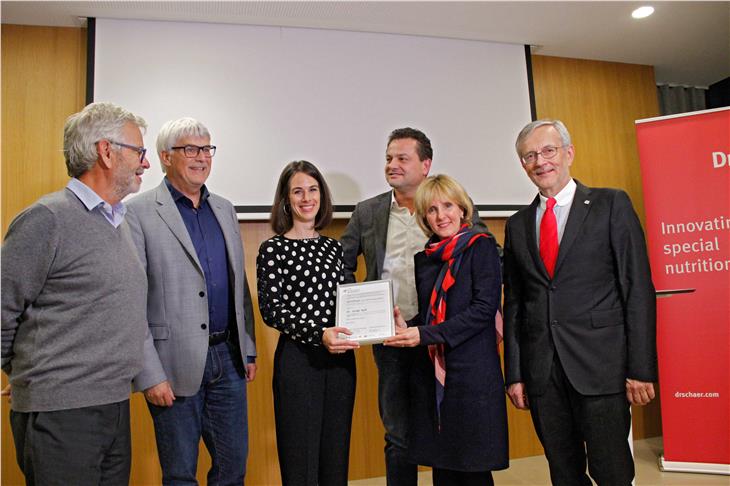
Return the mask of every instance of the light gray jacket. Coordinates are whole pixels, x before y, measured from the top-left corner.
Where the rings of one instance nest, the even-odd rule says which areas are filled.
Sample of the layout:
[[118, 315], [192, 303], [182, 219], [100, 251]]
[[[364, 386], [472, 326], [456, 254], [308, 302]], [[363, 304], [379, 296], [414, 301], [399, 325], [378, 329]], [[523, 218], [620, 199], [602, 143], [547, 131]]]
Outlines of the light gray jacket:
[[[134, 390], [141, 391], [167, 380], [176, 396], [190, 396], [198, 392], [201, 383], [208, 349], [209, 317], [205, 277], [190, 236], [169, 190], [164, 181], [157, 187], [129, 200], [127, 218], [138, 253], [147, 273], [148, 285], [147, 315], [149, 330], [145, 343], [143, 369], [133, 380]], [[230, 280], [233, 290], [238, 336], [243, 362], [256, 355], [253, 314], [249, 289], [245, 276], [243, 247], [235, 210], [229, 201], [211, 193], [208, 201], [224, 235], [230, 271]]]

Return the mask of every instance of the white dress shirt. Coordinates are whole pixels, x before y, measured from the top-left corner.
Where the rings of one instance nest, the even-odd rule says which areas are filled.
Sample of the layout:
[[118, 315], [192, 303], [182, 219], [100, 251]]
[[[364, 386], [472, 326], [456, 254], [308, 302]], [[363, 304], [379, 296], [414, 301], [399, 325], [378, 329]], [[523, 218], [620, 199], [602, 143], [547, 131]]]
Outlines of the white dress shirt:
[[[556, 219], [558, 230], [558, 243], [562, 238], [572, 203], [574, 198], [577, 187], [575, 181], [571, 178], [564, 188], [555, 196], [556, 204], [553, 209]], [[536, 212], [536, 232], [538, 247], [540, 239], [540, 225], [542, 217], [546, 209], [546, 203], [548, 198], [540, 194], [540, 203]]]
[[417, 224], [415, 214], [411, 214], [408, 208], [399, 206], [393, 194], [391, 202], [383, 268], [381, 279], [392, 279], [395, 304], [399, 307], [402, 315], [406, 320], [416, 316], [418, 308], [414, 268], [414, 255], [425, 248], [428, 238]]

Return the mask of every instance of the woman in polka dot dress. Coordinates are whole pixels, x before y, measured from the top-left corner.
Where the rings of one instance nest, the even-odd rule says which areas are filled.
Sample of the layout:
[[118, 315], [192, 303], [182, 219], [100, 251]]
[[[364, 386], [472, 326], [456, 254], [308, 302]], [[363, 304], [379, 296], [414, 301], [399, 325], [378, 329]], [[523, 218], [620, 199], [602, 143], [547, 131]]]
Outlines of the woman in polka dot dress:
[[257, 280], [260, 311], [266, 324], [281, 332], [274, 358], [273, 387], [278, 455], [283, 485], [339, 486], [347, 484], [350, 434], [356, 382], [354, 350], [359, 344], [338, 337], [340, 333], [350, 334], [349, 329], [334, 327], [336, 288], [343, 278], [342, 248], [339, 242], [317, 233], [332, 220], [332, 206], [330, 192], [319, 170], [306, 160], [289, 163], [283, 170], [278, 183], [270, 221], [276, 235], [261, 244], [257, 260]]

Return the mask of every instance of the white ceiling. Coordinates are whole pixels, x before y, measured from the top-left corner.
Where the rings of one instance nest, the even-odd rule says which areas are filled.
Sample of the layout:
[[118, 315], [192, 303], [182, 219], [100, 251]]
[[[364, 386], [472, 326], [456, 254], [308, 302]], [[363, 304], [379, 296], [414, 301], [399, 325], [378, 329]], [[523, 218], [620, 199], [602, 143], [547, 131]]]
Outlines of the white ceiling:
[[[81, 26], [85, 17], [187, 21], [320, 28], [372, 32], [420, 35], [533, 45], [533, 53], [555, 56], [654, 65], [657, 84], [664, 83], [705, 87], [730, 76], [730, 2], [666, 2], [662, 1], [588, 2], [448, 2], [424, 1], [328, 2], [297, 1], [285, 2], [253, 1], [242, 2], [200, 1], [189, 2], [167, 1], [148, 2], [142, 1], [1, 1], [2, 23], [36, 25]], [[654, 5], [656, 12], [646, 19], [635, 20], [630, 17], [632, 9], [645, 4]]]

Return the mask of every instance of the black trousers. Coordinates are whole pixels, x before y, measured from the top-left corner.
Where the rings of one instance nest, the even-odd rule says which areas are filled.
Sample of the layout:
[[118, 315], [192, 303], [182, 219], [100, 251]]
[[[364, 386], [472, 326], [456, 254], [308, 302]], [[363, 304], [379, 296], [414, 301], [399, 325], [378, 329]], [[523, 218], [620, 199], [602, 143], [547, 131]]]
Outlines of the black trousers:
[[434, 486], [494, 486], [494, 482], [492, 476], [491, 471], [469, 472], [448, 470], [446, 469], [433, 468], [432, 477]]
[[628, 439], [631, 422], [630, 406], [625, 393], [591, 396], [581, 395], [571, 385], [556, 354], [552, 367], [550, 381], [546, 392], [539, 396], [529, 396], [531, 414], [537, 434], [544, 448], [549, 467], [552, 484], [556, 486], [588, 486], [592, 484], [586, 473], [586, 457], [589, 474], [599, 486], [629, 486], [634, 476], [634, 465]]
[[372, 348], [374, 358], [378, 371], [378, 402], [380, 414], [385, 431], [385, 448], [386, 482], [388, 486], [416, 486], [418, 481], [418, 466], [408, 460], [407, 454], [408, 446], [408, 425], [410, 410], [410, 368], [413, 354], [411, 349], [393, 348], [376, 343]]
[[353, 351], [335, 355], [331, 354], [322, 346], [317, 347], [301, 344], [281, 335], [275, 352], [273, 386], [277, 447], [283, 486], [343, 486], [347, 485], [350, 437], [356, 385], [355, 360]]
[[58, 411], [28, 413], [11, 411], [10, 419], [16, 450], [17, 461], [24, 475], [28, 486], [127, 486], [129, 482], [131, 455], [129, 400], [117, 403]]

